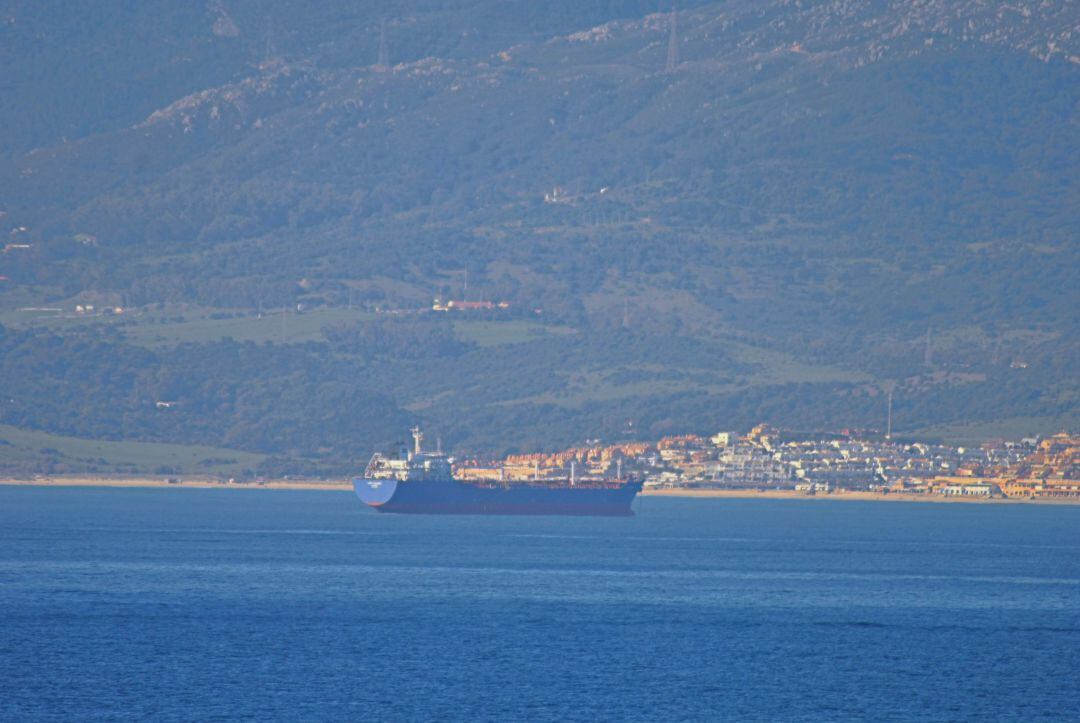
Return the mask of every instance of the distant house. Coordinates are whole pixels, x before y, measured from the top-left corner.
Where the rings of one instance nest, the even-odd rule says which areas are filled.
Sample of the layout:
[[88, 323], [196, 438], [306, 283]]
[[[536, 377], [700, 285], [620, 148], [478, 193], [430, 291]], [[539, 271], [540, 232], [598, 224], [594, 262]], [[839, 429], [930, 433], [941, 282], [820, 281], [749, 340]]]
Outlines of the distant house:
[[544, 202], [548, 204], [567, 203], [571, 203], [573, 199], [564, 188], [557, 186], [550, 191], [544, 194]]
[[989, 497], [995, 492], [996, 486], [989, 483], [976, 483], [974, 484], [955, 484], [942, 486], [939, 491], [941, 495], [948, 496], [974, 496]]
[[737, 437], [737, 434], [730, 432], [720, 432], [710, 437], [710, 440], [714, 446], [721, 447], [726, 447], [732, 444]]
[[443, 303], [440, 299], [436, 299], [433, 304], [432, 309], [435, 311], [469, 311], [503, 309], [509, 308], [509, 303], [505, 302], [479, 301], [450, 300]]
[[157, 409], [169, 409], [175, 407], [178, 403], [175, 401], [162, 401], [158, 400], [155, 405]]

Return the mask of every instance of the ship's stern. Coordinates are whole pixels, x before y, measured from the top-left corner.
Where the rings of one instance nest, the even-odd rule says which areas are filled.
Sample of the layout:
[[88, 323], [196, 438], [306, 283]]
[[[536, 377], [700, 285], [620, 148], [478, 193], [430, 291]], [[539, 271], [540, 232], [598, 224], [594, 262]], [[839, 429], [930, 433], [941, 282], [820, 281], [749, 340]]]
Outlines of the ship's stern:
[[391, 478], [387, 479], [362, 477], [357, 477], [352, 480], [355, 492], [361, 501], [378, 510], [392, 499], [397, 489], [398, 480]]

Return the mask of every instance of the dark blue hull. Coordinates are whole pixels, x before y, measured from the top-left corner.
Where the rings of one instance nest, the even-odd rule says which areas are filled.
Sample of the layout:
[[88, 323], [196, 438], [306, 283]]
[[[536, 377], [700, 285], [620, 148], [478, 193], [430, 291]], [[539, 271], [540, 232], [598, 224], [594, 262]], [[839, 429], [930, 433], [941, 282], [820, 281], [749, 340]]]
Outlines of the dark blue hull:
[[391, 479], [354, 478], [353, 483], [358, 497], [366, 504], [381, 512], [443, 514], [579, 515], [600, 516], [633, 516], [631, 505], [642, 486], [640, 482], [628, 481], [616, 487], [556, 487], [523, 483], [504, 486], [485, 486], [452, 480], [399, 482]]

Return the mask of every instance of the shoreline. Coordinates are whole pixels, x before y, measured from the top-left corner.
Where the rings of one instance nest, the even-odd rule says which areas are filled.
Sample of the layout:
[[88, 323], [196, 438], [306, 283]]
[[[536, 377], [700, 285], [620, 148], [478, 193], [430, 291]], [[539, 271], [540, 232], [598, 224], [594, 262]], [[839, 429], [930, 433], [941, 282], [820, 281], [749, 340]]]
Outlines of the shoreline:
[[[910, 494], [892, 492], [887, 494], [857, 491], [840, 491], [823, 494], [809, 494], [792, 490], [712, 489], [651, 489], [640, 492], [641, 497], [664, 497], [710, 499], [765, 499], [788, 500], [899, 502], [993, 504], [1080, 505], [1080, 498], [997, 498]], [[69, 476], [38, 476], [31, 478], [0, 477], [0, 486], [39, 487], [87, 487], [143, 489], [220, 489], [257, 490], [307, 490], [351, 492], [353, 487], [348, 481], [335, 482], [323, 480], [272, 480], [262, 483], [229, 483], [210, 478], [185, 478], [178, 482], [169, 482], [166, 478], [152, 477], [120, 477], [73, 475]]]
[[0, 477], [0, 486], [47, 487], [89, 487], [134, 488], [203, 489], [246, 489], [255, 490], [264, 489], [299, 490], [352, 491], [351, 485], [346, 482], [329, 482], [322, 480], [274, 480], [263, 483], [230, 483], [208, 478], [184, 478], [179, 482], [170, 482], [166, 479], [155, 477], [101, 477], [82, 475], [70, 476], [41, 476], [29, 478]]
[[711, 499], [763, 499], [837, 501], [903, 502], [977, 504], [1033, 504], [1080, 505], [1080, 498], [1027, 498], [1005, 497], [957, 496], [911, 494], [890, 492], [886, 494], [858, 491], [838, 491], [822, 494], [812, 494], [791, 490], [764, 490], [678, 489], [655, 489], [641, 492], [641, 496]]

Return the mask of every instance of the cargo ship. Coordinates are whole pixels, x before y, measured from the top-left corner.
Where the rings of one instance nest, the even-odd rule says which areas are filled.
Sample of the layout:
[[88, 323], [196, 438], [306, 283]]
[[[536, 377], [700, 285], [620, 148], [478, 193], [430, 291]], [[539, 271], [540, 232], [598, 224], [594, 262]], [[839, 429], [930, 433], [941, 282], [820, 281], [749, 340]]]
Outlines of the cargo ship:
[[560, 479], [539, 479], [510, 482], [501, 479], [481, 480], [458, 480], [454, 478], [451, 459], [440, 451], [426, 453], [422, 449], [423, 433], [413, 427], [414, 449], [402, 449], [393, 457], [375, 453], [361, 476], [353, 479], [354, 490], [361, 501], [380, 512], [395, 513], [534, 515], [632, 516], [632, 502], [643, 486], [641, 482], [618, 475], [614, 478], [598, 477], [578, 477], [571, 467], [571, 475]]

